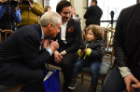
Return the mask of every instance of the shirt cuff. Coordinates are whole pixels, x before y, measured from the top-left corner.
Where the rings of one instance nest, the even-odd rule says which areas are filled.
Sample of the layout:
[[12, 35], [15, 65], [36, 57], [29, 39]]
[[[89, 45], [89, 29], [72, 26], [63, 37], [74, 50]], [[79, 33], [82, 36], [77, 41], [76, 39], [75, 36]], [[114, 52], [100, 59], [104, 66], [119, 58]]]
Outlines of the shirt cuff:
[[131, 74], [131, 70], [127, 67], [118, 67], [118, 68], [120, 71], [121, 76], [124, 77], [130, 74]]
[[50, 55], [50, 57], [53, 53], [53, 52], [48, 46], [46, 49], [46, 51], [48, 51]]
[[63, 51], [67, 54], [66, 50]]

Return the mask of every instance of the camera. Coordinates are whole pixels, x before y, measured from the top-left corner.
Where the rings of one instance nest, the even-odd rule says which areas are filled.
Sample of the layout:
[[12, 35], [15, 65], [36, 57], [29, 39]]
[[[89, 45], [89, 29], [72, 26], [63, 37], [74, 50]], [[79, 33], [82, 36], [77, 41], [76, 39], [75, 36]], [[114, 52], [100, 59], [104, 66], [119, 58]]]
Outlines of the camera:
[[[24, 5], [30, 5], [29, 2], [30, 1], [25, 0], [21, 0], [21, 4]], [[31, 5], [33, 2], [34, 1], [30, 0]]]
[[18, 0], [10, 0], [10, 6], [13, 7], [17, 7], [19, 3]]
[[4, 6], [9, 5], [12, 7], [17, 7], [18, 5], [18, 0], [9, 0], [7, 1], [2, 3], [1, 1], [0, 4], [1, 5], [6, 5]]

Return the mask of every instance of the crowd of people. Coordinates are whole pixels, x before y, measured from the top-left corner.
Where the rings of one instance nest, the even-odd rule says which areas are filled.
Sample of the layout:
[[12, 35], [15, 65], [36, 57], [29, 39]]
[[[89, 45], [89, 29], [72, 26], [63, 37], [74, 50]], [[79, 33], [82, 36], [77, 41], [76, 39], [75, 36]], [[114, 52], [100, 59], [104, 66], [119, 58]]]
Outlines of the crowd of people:
[[[61, 1], [57, 4], [56, 8], [56, 12], [51, 11], [51, 7], [47, 5], [44, 9], [40, 4], [35, 2], [32, 0], [24, 0], [27, 2], [22, 2], [19, 0], [16, 1], [17, 3], [16, 7], [11, 5], [12, 4], [7, 4], [7, 0], [0, 0], [1, 3], [0, 8], [0, 29], [4, 30], [9, 29], [13, 31], [17, 30], [0, 44], [0, 84], [9, 85], [17, 82], [21, 82], [25, 84], [23, 88], [24, 92], [42, 92], [43, 88], [43, 81], [44, 75], [41, 69], [46, 69], [45, 63], [58, 64], [62, 69], [64, 80], [62, 92], [71, 92], [76, 86], [76, 82], [78, 74], [84, 66], [90, 66], [91, 78], [92, 80], [88, 92], [96, 92], [98, 82], [99, 74], [104, 53], [105, 53], [104, 42], [104, 29], [100, 25], [100, 20], [102, 16], [103, 12], [99, 6], [97, 0], [91, 0], [91, 6], [87, 8], [85, 15], [83, 16], [86, 20], [86, 34], [87, 40], [82, 43], [82, 35], [81, 30], [80, 21], [75, 20], [74, 17], [80, 17], [76, 12], [75, 7], [72, 7], [71, 3], [67, 1]], [[115, 59], [116, 66], [111, 73], [101, 91], [102, 92], [122, 92], [126, 87], [128, 92], [135, 92], [135, 89], [140, 88], [140, 75], [138, 72], [140, 68], [140, 52], [139, 47], [140, 49], [139, 29], [140, 25], [139, 20], [140, 13], [139, 12], [140, 5], [139, 3], [131, 7], [124, 9], [121, 13], [118, 19], [114, 39]], [[4, 34], [1, 35], [4, 36]]]

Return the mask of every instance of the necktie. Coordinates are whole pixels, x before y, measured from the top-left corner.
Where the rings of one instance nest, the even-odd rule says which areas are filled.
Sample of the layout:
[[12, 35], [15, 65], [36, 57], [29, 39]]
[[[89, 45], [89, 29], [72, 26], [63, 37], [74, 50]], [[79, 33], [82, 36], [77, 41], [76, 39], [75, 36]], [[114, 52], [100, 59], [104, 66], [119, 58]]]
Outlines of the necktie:
[[44, 40], [43, 38], [41, 42], [40, 41], [40, 46], [43, 44]]

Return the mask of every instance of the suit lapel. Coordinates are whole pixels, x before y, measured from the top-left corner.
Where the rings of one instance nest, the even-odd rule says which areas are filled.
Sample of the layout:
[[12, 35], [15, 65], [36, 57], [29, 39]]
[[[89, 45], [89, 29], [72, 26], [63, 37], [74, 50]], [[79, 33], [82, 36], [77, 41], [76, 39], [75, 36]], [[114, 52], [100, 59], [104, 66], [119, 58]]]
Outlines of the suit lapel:
[[72, 20], [71, 18], [68, 22], [66, 30], [66, 35], [67, 33], [69, 28], [72, 27]]
[[41, 40], [42, 33], [42, 30], [40, 25], [39, 23], [36, 27], [39, 34]]

